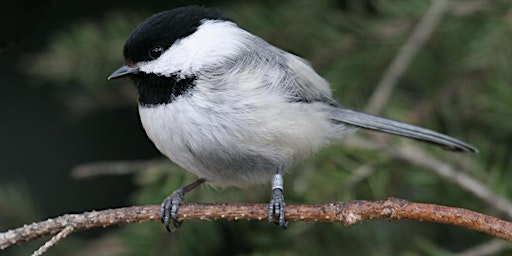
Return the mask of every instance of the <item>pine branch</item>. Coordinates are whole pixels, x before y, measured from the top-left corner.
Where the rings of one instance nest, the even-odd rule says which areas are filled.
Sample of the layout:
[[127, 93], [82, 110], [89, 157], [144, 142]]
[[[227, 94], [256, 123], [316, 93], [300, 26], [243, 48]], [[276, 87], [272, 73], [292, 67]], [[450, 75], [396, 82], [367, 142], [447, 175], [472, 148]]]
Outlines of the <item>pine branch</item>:
[[[429, 204], [411, 202], [394, 198], [379, 201], [359, 201], [341, 202], [318, 205], [291, 205], [286, 207], [286, 216], [288, 221], [322, 222], [340, 222], [347, 226], [373, 219], [381, 219], [392, 220], [409, 219], [455, 225], [482, 232], [492, 236], [512, 242], [512, 223], [465, 209]], [[39, 250], [44, 251], [69, 234], [79, 231], [97, 227], [108, 227], [114, 225], [152, 221], [160, 221], [160, 206], [153, 205], [151, 206], [137, 206], [89, 212], [78, 214], [67, 214], [59, 217], [13, 229], [0, 234], [0, 249], [6, 249], [12, 245], [53, 234], [58, 234]], [[233, 220], [267, 220], [268, 204], [182, 204], [179, 213], [179, 218], [183, 220], [195, 219], [206, 220], [216, 220], [220, 219]]]
[[421, 148], [409, 142], [403, 142], [400, 147], [391, 147], [373, 140], [371, 141], [358, 136], [353, 136], [344, 140], [344, 144], [360, 148], [377, 151], [390, 156], [394, 158], [403, 160], [431, 171], [435, 173], [444, 179], [454, 183], [488, 204], [495, 209], [506, 215], [508, 218], [512, 218], [512, 202], [507, 198], [502, 196], [495, 192], [487, 185], [483, 182], [472, 177], [467, 173], [462, 171], [458, 171], [447, 162], [433, 156]]
[[378, 113], [387, 102], [398, 81], [410, 64], [413, 58], [421, 48], [441, 21], [445, 14], [449, 9], [451, 2], [448, 0], [434, 0], [431, 6], [415, 29], [401, 48], [385, 72], [379, 83], [371, 96], [365, 109], [367, 112], [375, 114]]

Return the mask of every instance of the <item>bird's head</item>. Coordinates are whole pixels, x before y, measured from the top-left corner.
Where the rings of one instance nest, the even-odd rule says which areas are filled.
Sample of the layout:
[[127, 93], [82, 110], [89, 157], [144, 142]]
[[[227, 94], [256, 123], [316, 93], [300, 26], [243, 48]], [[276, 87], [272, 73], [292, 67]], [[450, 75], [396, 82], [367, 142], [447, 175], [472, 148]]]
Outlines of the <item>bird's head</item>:
[[237, 42], [242, 40], [243, 36], [240, 29], [221, 12], [215, 9], [196, 6], [187, 6], [157, 13], [145, 20], [132, 31], [124, 46], [123, 52], [126, 63], [107, 78], [113, 79], [141, 74], [150, 74], [167, 77], [175, 75], [185, 77], [191, 75], [205, 65], [212, 64], [224, 57], [233, 53], [237, 48]]
[[137, 87], [139, 94], [139, 102], [143, 105], [153, 105], [169, 103], [179, 96], [185, 93], [195, 85], [194, 81], [205, 67], [222, 66], [229, 59], [233, 59], [245, 45], [245, 40], [249, 34], [223, 15], [223, 13], [215, 9], [196, 6], [187, 6], [160, 12], [146, 19], [132, 31], [124, 46], [123, 52], [125, 60], [125, 64], [110, 75], [108, 79], [115, 79], [129, 76]]

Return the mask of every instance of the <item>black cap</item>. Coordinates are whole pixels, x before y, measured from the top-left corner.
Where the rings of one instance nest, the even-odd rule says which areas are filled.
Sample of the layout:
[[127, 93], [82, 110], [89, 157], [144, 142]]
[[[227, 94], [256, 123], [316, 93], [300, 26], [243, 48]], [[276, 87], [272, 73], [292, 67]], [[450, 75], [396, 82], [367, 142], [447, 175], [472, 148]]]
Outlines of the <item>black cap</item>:
[[154, 59], [149, 52], [155, 47], [160, 47], [167, 50], [175, 41], [188, 36], [195, 32], [203, 20], [229, 20], [222, 12], [216, 9], [197, 6], [186, 6], [157, 13], [140, 23], [131, 33], [125, 44], [123, 52], [125, 59], [127, 63], [134, 63], [142, 61], [148, 61]]

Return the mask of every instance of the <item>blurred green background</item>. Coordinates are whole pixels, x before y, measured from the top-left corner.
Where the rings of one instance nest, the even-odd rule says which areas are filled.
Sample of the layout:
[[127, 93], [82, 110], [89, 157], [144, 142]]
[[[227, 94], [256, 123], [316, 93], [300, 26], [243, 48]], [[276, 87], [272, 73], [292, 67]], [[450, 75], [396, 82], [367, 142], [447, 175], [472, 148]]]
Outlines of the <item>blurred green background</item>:
[[[145, 18], [155, 12], [186, 4], [199, 4], [221, 8], [242, 27], [279, 47], [308, 59], [319, 73], [331, 82], [335, 97], [343, 106], [362, 111], [390, 63], [435, 1], [419, 0], [337, 0], [237, 1], [118, 1], [7, 1], [3, 2], [0, 65], [0, 229], [4, 230], [65, 213], [143, 204], [158, 204], [171, 192], [196, 178], [160, 156], [146, 136], [138, 120], [135, 90], [128, 79], [108, 82], [105, 78], [122, 63], [122, 47], [131, 30]], [[288, 204], [313, 204], [355, 199], [378, 200], [392, 196], [409, 200], [460, 207], [510, 220], [512, 216], [495, 203], [512, 197], [512, 4], [509, 0], [450, 1], [439, 19], [439, 23], [407, 67], [380, 114], [436, 130], [469, 142], [479, 148], [480, 154], [458, 155], [423, 144], [415, 143], [431, 157], [476, 180], [493, 193], [491, 199], [480, 197], [452, 179], [440, 176], [428, 168], [383, 152], [339, 143], [323, 150], [285, 175], [285, 195]], [[169, 235], [159, 223], [133, 224], [115, 228], [93, 230], [71, 236], [50, 250], [47, 255], [428, 255], [511, 255], [512, 247], [479, 233], [452, 226], [412, 221], [382, 221], [378, 220], [347, 227], [334, 223], [292, 223], [286, 231], [264, 222], [187, 221], [178, 232]], [[203, 186], [186, 196], [188, 202], [269, 202], [270, 185], [261, 185], [245, 190], [233, 188], [219, 189]], [[358, 131], [355, 136], [385, 144], [390, 151], [403, 145], [403, 140]], [[45, 241], [40, 240], [8, 248], [2, 255], [28, 255]], [[482, 247], [490, 251], [486, 254], [477, 250]]]

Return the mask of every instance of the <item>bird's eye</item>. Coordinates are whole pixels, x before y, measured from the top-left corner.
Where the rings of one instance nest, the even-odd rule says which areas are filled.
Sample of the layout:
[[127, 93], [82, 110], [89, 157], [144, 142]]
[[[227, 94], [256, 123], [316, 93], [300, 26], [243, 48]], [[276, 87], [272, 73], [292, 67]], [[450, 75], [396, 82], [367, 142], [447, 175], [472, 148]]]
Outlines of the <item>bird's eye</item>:
[[163, 52], [164, 51], [163, 47], [159, 46], [154, 46], [156, 47], [151, 48], [149, 52], [149, 56], [153, 59], [155, 59], [159, 57]]

